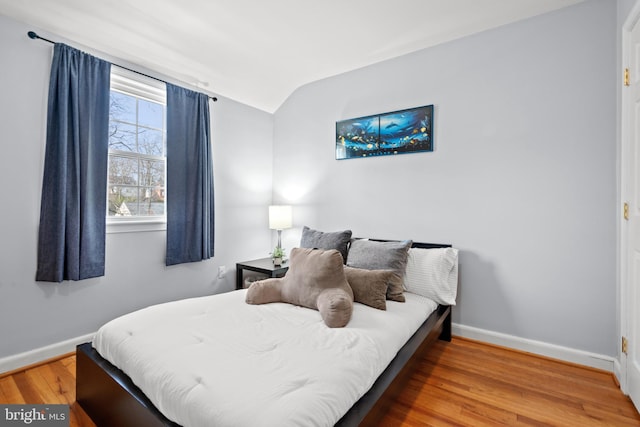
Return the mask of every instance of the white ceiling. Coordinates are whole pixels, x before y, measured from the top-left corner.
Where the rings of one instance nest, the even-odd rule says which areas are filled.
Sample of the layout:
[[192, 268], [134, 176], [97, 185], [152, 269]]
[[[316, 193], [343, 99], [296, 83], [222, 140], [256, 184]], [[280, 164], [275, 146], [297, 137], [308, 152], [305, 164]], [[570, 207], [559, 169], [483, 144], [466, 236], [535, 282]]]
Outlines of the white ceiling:
[[183, 81], [213, 95], [221, 95], [273, 113], [294, 90], [308, 83], [491, 28], [578, 3], [583, 0], [219, 0], [0, 0], [0, 13], [48, 32], [39, 35], [55, 39], [56, 35]]

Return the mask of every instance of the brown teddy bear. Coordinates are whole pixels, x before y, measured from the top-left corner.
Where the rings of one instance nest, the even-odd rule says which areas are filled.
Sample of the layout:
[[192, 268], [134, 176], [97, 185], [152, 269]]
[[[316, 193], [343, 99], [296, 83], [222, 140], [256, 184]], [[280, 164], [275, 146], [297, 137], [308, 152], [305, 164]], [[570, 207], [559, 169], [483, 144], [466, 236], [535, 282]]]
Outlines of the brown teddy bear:
[[353, 311], [354, 294], [346, 278], [343, 266], [343, 258], [339, 251], [334, 249], [330, 250], [293, 248], [290, 255], [290, 267], [283, 278], [271, 278], [255, 282], [248, 289], [246, 299], [247, 304], [262, 304], [276, 302], [283, 302], [318, 310], [326, 325], [333, 328], [346, 326], [350, 319]]

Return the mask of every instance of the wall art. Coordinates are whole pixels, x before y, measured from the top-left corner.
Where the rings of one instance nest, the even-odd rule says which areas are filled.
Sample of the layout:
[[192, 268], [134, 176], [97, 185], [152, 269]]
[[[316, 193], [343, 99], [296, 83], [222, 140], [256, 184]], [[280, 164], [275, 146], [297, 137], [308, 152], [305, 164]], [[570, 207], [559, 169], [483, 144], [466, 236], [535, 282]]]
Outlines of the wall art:
[[433, 105], [419, 107], [364, 117], [344, 120], [336, 122], [336, 159], [343, 159], [369, 157], [420, 152], [433, 152]]

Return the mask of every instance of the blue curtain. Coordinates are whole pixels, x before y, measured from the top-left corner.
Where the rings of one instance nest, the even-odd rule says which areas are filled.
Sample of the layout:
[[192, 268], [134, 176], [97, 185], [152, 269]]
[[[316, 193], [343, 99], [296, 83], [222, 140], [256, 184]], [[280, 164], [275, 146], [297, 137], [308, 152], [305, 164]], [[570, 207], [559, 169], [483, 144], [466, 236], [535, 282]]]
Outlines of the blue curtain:
[[108, 132], [110, 77], [110, 63], [84, 53], [63, 44], [55, 44], [50, 78], [47, 120], [46, 149], [42, 193], [38, 245], [38, 261], [36, 277], [37, 281], [59, 282], [66, 280], [77, 280], [104, 275], [105, 248], [106, 187], [108, 156]]
[[210, 117], [208, 96], [167, 83], [167, 105], [166, 110], [167, 126], [167, 224], [166, 265], [171, 265], [204, 260], [212, 257], [214, 252], [214, 204], [213, 171], [210, 142]]

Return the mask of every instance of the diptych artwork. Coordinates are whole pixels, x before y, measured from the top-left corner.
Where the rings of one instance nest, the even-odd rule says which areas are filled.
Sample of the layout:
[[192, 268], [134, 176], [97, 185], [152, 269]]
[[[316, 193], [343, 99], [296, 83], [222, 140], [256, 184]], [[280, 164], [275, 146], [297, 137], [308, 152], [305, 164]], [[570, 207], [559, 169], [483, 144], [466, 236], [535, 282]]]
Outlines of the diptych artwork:
[[433, 151], [433, 105], [420, 107], [359, 118], [340, 121], [336, 122], [336, 159], [345, 159]]

